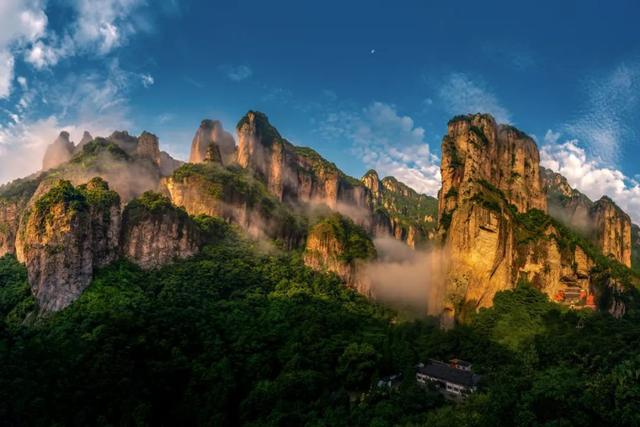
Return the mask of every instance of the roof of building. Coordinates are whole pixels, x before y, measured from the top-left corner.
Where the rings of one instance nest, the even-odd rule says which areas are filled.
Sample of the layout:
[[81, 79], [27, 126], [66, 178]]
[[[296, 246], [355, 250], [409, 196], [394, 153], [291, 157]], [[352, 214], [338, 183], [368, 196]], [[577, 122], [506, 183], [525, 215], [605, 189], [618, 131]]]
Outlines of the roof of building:
[[418, 372], [434, 378], [469, 387], [477, 385], [480, 378], [480, 376], [471, 372], [460, 369], [454, 368], [445, 363], [436, 361], [430, 361], [427, 365], [418, 367]]

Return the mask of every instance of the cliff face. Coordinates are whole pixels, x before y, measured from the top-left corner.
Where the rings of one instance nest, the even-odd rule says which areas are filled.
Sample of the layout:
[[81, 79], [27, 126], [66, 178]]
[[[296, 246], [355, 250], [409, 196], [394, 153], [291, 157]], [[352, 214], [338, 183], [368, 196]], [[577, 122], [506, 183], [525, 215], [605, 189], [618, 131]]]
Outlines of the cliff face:
[[110, 191], [104, 181], [97, 179], [82, 187], [75, 188], [67, 181], [61, 181], [35, 202], [28, 214], [17, 242], [21, 247], [18, 252], [20, 261], [26, 263], [29, 283], [42, 311], [57, 311], [67, 306], [78, 297], [91, 281], [93, 269], [116, 259], [120, 222], [120, 199], [116, 192]]
[[563, 176], [547, 169], [542, 168], [543, 184], [547, 194], [550, 215], [572, 228], [591, 240], [604, 254], [612, 257], [619, 262], [631, 268], [632, 241], [631, 236], [631, 221], [629, 216], [623, 211], [608, 197], [603, 197], [594, 203], [585, 195], [571, 187]]
[[74, 144], [69, 139], [69, 132], [63, 131], [54, 142], [47, 147], [43, 160], [42, 166], [42, 170], [48, 170], [56, 167], [70, 160], [74, 151]]
[[438, 202], [435, 198], [419, 193], [392, 177], [387, 177], [380, 180], [376, 171], [370, 170], [361, 179], [362, 183], [370, 190], [373, 203], [374, 211], [378, 216], [374, 221], [378, 227], [376, 234], [384, 234], [384, 228], [387, 227], [389, 233], [398, 240], [404, 241], [412, 248], [425, 243], [431, 238], [436, 225]]
[[138, 139], [136, 147], [136, 154], [141, 157], [150, 159], [154, 163], [159, 166], [161, 161], [160, 156], [159, 144], [157, 136], [151, 133], [144, 131]]
[[439, 218], [454, 212], [461, 198], [467, 198], [472, 190], [469, 186], [476, 181], [483, 180], [490, 183], [503, 192], [509, 203], [513, 204], [519, 212], [525, 212], [531, 209], [539, 209], [546, 212], [547, 205], [540, 178], [539, 155], [535, 142], [525, 134], [510, 126], [497, 125], [492, 116], [478, 114], [457, 117], [449, 122], [447, 135], [443, 138], [441, 171], [442, 177], [442, 186], [439, 196]]
[[615, 204], [612, 200], [605, 196], [596, 202], [591, 210], [595, 231], [595, 239], [604, 254], [612, 257], [628, 267], [631, 267], [631, 222], [630, 217]]
[[199, 164], [185, 164], [175, 171], [173, 175], [166, 180], [166, 187], [172, 201], [177, 206], [183, 207], [190, 215], [206, 215], [220, 217], [229, 222], [237, 224], [254, 237], [268, 237], [281, 240], [287, 248], [297, 247], [304, 238], [304, 225], [299, 224], [299, 220], [291, 214], [290, 210], [268, 192], [263, 183], [254, 178], [249, 172], [238, 167], [228, 168], [213, 162]]
[[[491, 117], [477, 115], [454, 119], [449, 125], [449, 133], [444, 137], [442, 151], [442, 188], [439, 194], [440, 232], [443, 237], [445, 253], [450, 257], [446, 282], [447, 294], [445, 305], [449, 314], [464, 318], [465, 314], [480, 307], [491, 305], [496, 292], [514, 287], [520, 280], [527, 280], [556, 300], [568, 304], [585, 305], [588, 296], [596, 293], [596, 282], [590, 271], [597, 261], [581, 244], [577, 244], [568, 230], [553, 221], [544, 211], [547, 205], [539, 171], [537, 149], [533, 141], [514, 128], [497, 126]], [[558, 177], [549, 177], [555, 181], [561, 193], [571, 190]], [[615, 212], [609, 210], [598, 215], [604, 218], [617, 218]], [[617, 236], [623, 231], [613, 226], [610, 233]]]
[[359, 270], [365, 262], [376, 258], [376, 251], [372, 241], [368, 236], [365, 230], [355, 224], [349, 219], [342, 216], [337, 212], [318, 222], [310, 229], [307, 239], [304, 254], [304, 261], [307, 266], [319, 271], [327, 271], [335, 273], [349, 286], [366, 295], [370, 292], [369, 285], [360, 278]]
[[232, 164], [235, 160], [236, 151], [235, 142], [232, 135], [224, 130], [220, 121], [214, 120], [203, 120], [200, 126], [196, 132], [192, 142], [191, 151], [189, 159], [189, 163], [201, 163], [207, 161], [207, 153], [213, 150], [219, 152], [220, 161], [225, 165]]
[[157, 268], [172, 261], [177, 258], [187, 258], [197, 253], [201, 242], [200, 230], [186, 212], [172, 205], [168, 198], [156, 193], [149, 192], [130, 202], [124, 209], [121, 248], [122, 255], [145, 269]]
[[327, 161], [310, 148], [294, 146], [280, 136], [279, 132], [272, 126], [264, 114], [257, 112], [250, 112], [239, 121], [237, 129], [238, 139], [238, 165], [252, 171], [257, 178], [265, 184], [269, 192], [279, 200], [289, 203], [305, 203], [325, 205], [351, 218], [359, 224], [369, 228], [373, 226], [371, 199], [367, 188], [358, 181], [345, 175], [332, 163]]

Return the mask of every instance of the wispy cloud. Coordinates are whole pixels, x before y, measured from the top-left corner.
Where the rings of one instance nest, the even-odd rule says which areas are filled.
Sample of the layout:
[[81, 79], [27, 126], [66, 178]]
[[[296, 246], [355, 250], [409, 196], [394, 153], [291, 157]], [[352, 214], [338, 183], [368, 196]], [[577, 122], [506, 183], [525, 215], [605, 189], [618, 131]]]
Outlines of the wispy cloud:
[[426, 141], [424, 129], [416, 125], [411, 117], [398, 114], [395, 106], [380, 102], [375, 102], [359, 111], [343, 111], [331, 113], [326, 117], [318, 131], [327, 139], [345, 139], [353, 143], [353, 151], [367, 167], [375, 169], [383, 176], [394, 176], [419, 192], [435, 195], [440, 187], [440, 170], [438, 158], [431, 153], [429, 145]]
[[565, 131], [569, 134], [588, 144], [589, 150], [603, 162], [609, 165], [615, 164], [618, 159], [622, 143], [627, 140], [635, 140], [638, 136], [634, 127], [629, 123], [637, 123], [640, 118], [640, 62], [622, 63], [607, 74], [588, 79], [585, 86], [587, 91], [588, 99], [582, 111], [577, 118], [565, 126]]
[[611, 198], [630, 215], [634, 223], [640, 223], [640, 184], [634, 179], [629, 178], [621, 171], [615, 168], [605, 166], [599, 161], [589, 157], [586, 151], [576, 139], [566, 141], [562, 143], [557, 143], [560, 134], [548, 131], [546, 135], [551, 138], [545, 138], [546, 143], [541, 150], [541, 164], [565, 176], [570, 184], [594, 200], [606, 195]]
[[251, 77], [253, 73], [252, 69], [246, 65], [235, 65], [225, 64], [220, 66], [220, 70], [231, 80], [237, 82], [245, 80]]
[[474, 79], [463, 73], [453, 73], [448, 76], [440, 86], [438, 92], [439, 99], [441, 104], [448, 113], [453, 115], [482, 112], [492, 114], [498, 122], [505, 123], [510, 123], [511, 119], [511, 115], [509, 111], [501, 105], [497, 98], [481, 80]]

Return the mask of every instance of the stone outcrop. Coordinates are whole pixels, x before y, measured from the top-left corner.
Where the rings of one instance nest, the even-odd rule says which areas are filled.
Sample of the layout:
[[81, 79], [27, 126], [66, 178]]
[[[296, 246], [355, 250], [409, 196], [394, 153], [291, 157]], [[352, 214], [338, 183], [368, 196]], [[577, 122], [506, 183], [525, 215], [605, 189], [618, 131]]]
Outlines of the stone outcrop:
[[604, 196], [599, 200], [594, 202], [581, 192], [571, 187], [563, 176], [550, 170], [542, 168], [543, 185], [547, 193], [549, 214], [591, 240], [604, 254], [612, 257], [619, 262], [631, 268], [632, 241], [631, 236], [631, 221], [629, 216], [623, 211], [609, 198]]
[[231, 223], [237, 224], [254, 237], [267, 237], [280, 240], [288, 248], [297, 247], [304, 238], [303, 225], [291, 214], [290, 210], [268, 192], [263, 183], [252, 176], [250, 172], [237, 167], [228, 168], [213, 162], [195, 164], [185, 164], [166, 180], [166, 187], [172, 201], [177, 206], [183, 207], [190, 215], [206, 215], [219, 217]]
[[77, 298], [90, 283], [94, 269], [113, 261], [117, 256], [117, 246], [120, 230], [120, 200], [118, 194], [109, 190], [105, 182], [96, 178], [83, 187], [75, 188], [67, 181], [61, 181], [44, 195], [38, 199], [28, 213], [16, 243], [21, 246], [18, 252], [20, 261], [25, 263], [31, 288], [42, 311], [56, 311], [66, 307]]
[[160, 155], [159, 144], [157, 136], [149, 132], [143, 131], [143, 133], [138, 137], [138, 141], [136, 147], [136, 154], [140, 157], [147, 158], [160, 167]]
[[460, 199], [468, 196], [469, 186], [481, 180], [488, 182], [503, 192], [508, 202], [520, 212], [525, 212], [531, 209], [547, 210], [547, 203], [540, 178], [539, 155], [535, 142], [525, 134], [508, 125], [498, 125], [491, 116], [483, 114], [456, 117], [448, 123], [448, 132], [443, 139], [441, 168], [442, 186], [439, 196], [439, 217], [449, 214], [455, 210], [459, 203]]
[[76, 152], [82, 149], [82, 147], [83, 147], [94, 139], [92, 135], [87, 131], [84, 131], [82, 137], [80, 141], [75, 148]]
[[157, 268], [177, 259], [190, 257], [198, 252], [201, 242], [201, 234], [198, 227], [185, 211], [174, 206], [168, 198], [156, 193], [145, 193], [139, 198], [133, 200], [124, 208], [121, 248], [121, 252], [123, 256], [145, 269]]
[[374, 222], [376, 226], [374, 234], [378, 235], [389, 234], [398, 240], [404, 241], [412, 248], [425, 243], [432, 237], [436, 224], [438, 201], [434, 198], [417, 192], [393, 177], [386, 177], [380, 180], [376, 171], [370, 169], [361, 179], [362, 183], [370, 190], [374, 212]]
[[207, 155], [211, 150], [218, 151], [220, 162], [226, 165], [232, 164], [235, 160], [236, 151], [235, 142], [232, 135], [224, 130], [220, 121], [216, 120], [203, 120], [195, 134], [192, 142], [189, 163], [201, 163], [207, 161]]
[[591, 210], [595, 232], [595, 240], [604, 254], [612, 257], [628, 267], [631, 267], [631, 222], [630, 217], [615, 204], [610, 198], [604, 196], [596, 202], [595, 202]]
[[[449, 123], [449, 131], [442, 143], [442, 188], [439, 194], [440, 231], [449, 261], [446, 283], [447, 295], [445, 303], [447, 312], [460, 318], [479, 307], [491, 305], [496, 292], [512, 288], [521, 280], [527, 280], [552, 298], [569, 303], [584, 303], [587, 295], [595, 292], [590, 271], [596, 261], [580, 246], [570, 242], [569, 237], [555, 227], [551, 219], [545, 213], [547, 202], [539, 170], [539, 157], [535, 143], [521, 132], [513, 128], [495, 124], [493, 119], [486, 115], [473, 115], [456, 118]], [[556, 181], [559, 191], [570, 192], [559, 177], [548, 177]]]
[[366, 295], [370, 292], [369, 287], [360, 271], [364, 262], [372, 260], [376, 257], [376, 251], [373, 243], [365, 231], [350, 220], [337, 213], [335, 213], [315, 224], [309, 231], [304, 252], [304, 261], [307, 266], [319, 271], [327, 271], [335, 273], [349, 286]]
[[357, 180], [349, 177], [310, 148], [294, 146], [285, 140], [262, 113], [250, 111], [240, 121], [237, 126], [238, 144], [237, 162], [240, 166], [251, 171], [260, 181], [264, 182], [269, 192], [281, 201], [289, 203], [299, 203], [323, 205], [340, 212], [370, 230], [373, 224], [371, 198], [368, 189]]
[[174, 159], [171, 155], [164, 151], [160, 151], [160, 161], [159, 165], [160, 169], [160, 174], [163, 176], [169, 176], [185, 162]]
[[70, 160], [74, 151], [74, 144], [69, 139], [69, 133], [65, 131], [62, 131], [54, 142], [47, 147], [43, 160], [42, 167], [44, 171], [54, 168]]

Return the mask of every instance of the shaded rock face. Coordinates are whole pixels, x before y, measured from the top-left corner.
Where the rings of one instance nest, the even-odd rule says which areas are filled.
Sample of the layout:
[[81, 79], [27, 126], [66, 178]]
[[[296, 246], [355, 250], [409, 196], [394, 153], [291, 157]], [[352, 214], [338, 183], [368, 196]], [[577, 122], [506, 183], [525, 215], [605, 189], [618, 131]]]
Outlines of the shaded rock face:
[[124, 208], [121, 248], [121, 252], [123, 256], [145, 269], [157, 268], [179, 258], [186, 258], [192, 256], [198, 252], [201, 242], [201, 234], [195, 222], [182, 210], [172, 205], [170, 199], [155, 193], [145, 193], [141, 198], [133, 200]]
[[17, 244], [21, 246], [18, 252], [20, 261], [24, 262], [27, 268], [29, 283], [41, 309], [46, 312], [63, 309], [76, 299], [90, 283], [94, 269], [113, 261], [117, 256], [117, 247], [120, 230], [120, 200], [118, 194], [109, 190], [105, 182], [98, 178], [83, 186], [75, 188], [67, 181], [61, 181], [48, 192], [38, 199], [30, 210]]
[[434, 198], [417, 192], [393, 177], [386, 177], [380, 180], [376, 171], [370, 169], [361, 179], [362, 183], [370, 190], [375, 217], [374, 222], [376, 226], [374, 234], [380, 236], [387, 234], [406, 243], [413, 248], [430, 240], [436, 225], [436, 221], [438, 201]]
[[591, 240], [604, 254], [612, 257], [619, 262], [631, 268], [632, 249], [631, 224], [630, 217], [623, 211], [608, 197], [604, 197], [594, 203], [585, 195], [571, 187], [562, 175], [543, 168], [542, 174], [544, 187], [547, 193], [549, 214]]
[[237, 162], [241, 167], [251, 170], [260, 181], [264, 182], [269, 192], [279, 200], [289, 203], [303, 203], [324, 205], [345, 215], [369, 229], [373, 226], [371, 198], [368, 189], [358, 181], [345, 175], [333, 164], [324, 159], [313, 150], [305, 147], [295, 147], [283, 138], [262, 113], [250, 111], [237, 125], [238, 145]]
[[309, 231], [304, 252], [304, 261], [306, 265], [316, 270], [333, 272], [349, 286], [355, 289], [360, 293], [366, 295], [370, 294], [370, 287], [360, 271], [366, 261], [376, 258], [376, 251], [373, 243], [364, 230], [348, 219], [336, 213], [314, 225]]
[[136, 154], [141, 157], [146, 157], [153, 161], [156, 165], [160, 166], [160, 155], [159, 144], [157, 136], [153, 134], [143, 131], [138, 140], [136, 147]]
[[481, 180], [488, 182], [503, 192], [509, 203], [513, 204], [520, 213], [534, 208], [546, 212], [547, 204], [540, 177], [539, 162], [539, 155], [535, 142], [525, 134], [512, 127], [504, 125], [498, 125], [490, 115], [477, 114], [457, 117], [449, 122], [447, 135], [443, 138], [441, 168], [442, 186], [439, 196], [439, 217], [455, 211], [460, 199], [468, 196], [469, 184]]
[[69, 132], [63, 131], [53, 143], [48, 146], [43, 159], [42, 170], [45, 171], [56, 167], [70, 160], [73, 154], [74, 148], [74, 144], [69, 139]]
[[19, 200], [0, 200], [0, 257], [1, 257], [8, 253], [15, 253], [15, 241], [19, 225], [20, 217], [26, 206], [28, 200]]
[[166, 180], [166, 187], [172, 201], [177, 206], [183, 207], [192, 216], [202, 215], [217, 216], [228, 222], [239, 225], [250, 235], [257, 238], [267, 237], [279, 240], [288, 248], [298, 247], [304, 240], [305, 233], [298, 221], [282, 203], [269, 194], [263, 183], [256, 179], [247, 171], [237, 167], [229, 169], [217, 164], [211, 162], [199, 164], [185, 164]]
[[160, 169], [161, 176], [169, 176], [185, 162], [174, 159], [171, 155], [164, 151], [160, 151], [160, 161], [159, 165]]
[[87, 131], [84, 131], [83, 135], [79, 143], [78, 143], [76, 147], [76, 151], [82, 150], [82, 146], [83, 147], [94, 139], [92, 135]]
[[235, 160], [236, 151], [235, 142], [232, 135], [224, 130], [220, 121], [216, 120], [203, 120], [194, 137], [192, 142], [191, 151], [189, 159], [189, 163], [201, 163], [207, 161], [207, 155], [210, 150], [215, 150], [209, 147], [215, 147], [219, 155], [220, 162], [226, 165], [232, 164]]

